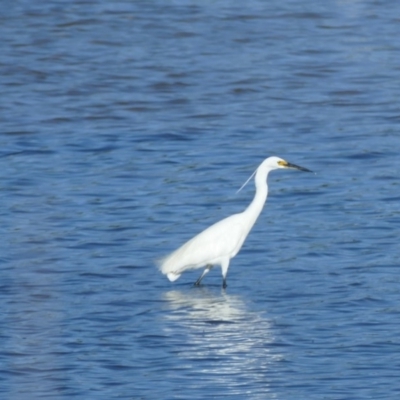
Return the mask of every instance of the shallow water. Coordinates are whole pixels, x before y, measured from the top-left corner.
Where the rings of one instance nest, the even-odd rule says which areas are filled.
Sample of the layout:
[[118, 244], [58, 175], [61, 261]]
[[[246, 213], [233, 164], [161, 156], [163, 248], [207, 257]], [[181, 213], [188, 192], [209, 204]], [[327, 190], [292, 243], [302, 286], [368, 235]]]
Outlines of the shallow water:
[[[396, 399], [400, 393], [398, 374], [400, 366], [400, 285], [398, 248], [399, 200], [399, 78], [400, 48], [398, 30], [399, 5], [369, 1], [301, 2], [252, 0], [238, 6], [225, 1], [197, 3], [177, 0], [172, 2], [115, 2], [18, 1], [2, 7], [0, 30], [2, 39], [1, 76], [1, 220], [0, 299], [1, 303], [0, 396], [5, 399], [51, 398], [142, 399], [232, 398], [243, 399]], [[217, 220], [245, 208], [255, 193], [252, 184], [236, 195], [236, 191], [264, 158], [274, 154], [317, 172], [277, 171], [270, 173], [268, 203], [239, 255], [231, 261], [226, 292], [221, 287], [220, 269], [212, 270], [199, 289], [192, 286], [200, 271], [185, 274], [173, 285], [157, 271], [153, 262]]]

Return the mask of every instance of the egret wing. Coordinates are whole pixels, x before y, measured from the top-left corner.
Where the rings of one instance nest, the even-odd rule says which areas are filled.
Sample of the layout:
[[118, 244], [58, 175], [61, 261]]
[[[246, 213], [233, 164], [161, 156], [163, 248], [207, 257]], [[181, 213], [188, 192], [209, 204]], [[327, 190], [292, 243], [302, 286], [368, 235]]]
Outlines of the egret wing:
[[245, 235], [244, 226], [241, 222], [240, 214], [235, 214], [216, 223], [203, 231], [187, 242], [163, 260], [161, 264], [161, 270], [164, 274], [171, 272], [178, 273], [187, 269], [194, 269], [199, 268], [207, 264], [218, 264], [220, 260], [227, 257], [232, 258], [239, 250], [244, 240]]

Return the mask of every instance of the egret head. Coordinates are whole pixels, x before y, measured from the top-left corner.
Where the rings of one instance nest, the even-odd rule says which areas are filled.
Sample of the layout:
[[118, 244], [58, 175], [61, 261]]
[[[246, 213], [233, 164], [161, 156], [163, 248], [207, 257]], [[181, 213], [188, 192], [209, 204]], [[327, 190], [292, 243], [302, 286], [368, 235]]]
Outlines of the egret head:
[[288, 162], [278, 157], [269, 157], [263, 162], [266, 164], [265, 166], [272, 170], [273, 169], [284, 168], [301, 170], [302, 171], [311, 172], [310, 170], [305, 168]]
[[283, 168], [290, 169], [295, 169], [308, 172], [313, 172], [305, 168], [298, 166], [294, 164], [289, 163], [286, 161], [278, 157], [272, 156], [264, 160], [260, 165], [246, 181], [240, 188], [237, 193], [241, 191], [246, 185], [257, 173], [264, 177], [265, 180], [269, 172], [275, 169]]

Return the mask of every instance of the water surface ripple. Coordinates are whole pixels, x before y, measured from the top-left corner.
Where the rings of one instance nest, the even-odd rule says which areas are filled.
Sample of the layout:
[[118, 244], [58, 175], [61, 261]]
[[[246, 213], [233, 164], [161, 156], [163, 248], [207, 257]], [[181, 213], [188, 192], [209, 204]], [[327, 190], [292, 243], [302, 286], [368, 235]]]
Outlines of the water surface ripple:
[[[369, 1], [271, 1], [251, 0], [244, 3], [171, 1], [17, 1], [1, 5], [1, 124], [0, 141], [1, 177], [0, 330], [0, 395], [1, 399], [64, 398], [91, 399], [397, 399], [400, 395], [400, 360], [399, 189], [400, 57], [399, 24], [400, 3]], [[270, 191], [267, 205], [239, 255], [231, 263], [226, 291], [221, 290], [220, 269], [212, 270], [199, 289], [192, 286], [199, 273], [188, 273], [172, 284], [154, 268], [154, 261], [218, 219], [244, 209], [254, 194], [253, 184], [236, 195], [236, 191], [264, 158], [273, 154], [316, 171], [316, 175], [280, 170], [270, 174]]]

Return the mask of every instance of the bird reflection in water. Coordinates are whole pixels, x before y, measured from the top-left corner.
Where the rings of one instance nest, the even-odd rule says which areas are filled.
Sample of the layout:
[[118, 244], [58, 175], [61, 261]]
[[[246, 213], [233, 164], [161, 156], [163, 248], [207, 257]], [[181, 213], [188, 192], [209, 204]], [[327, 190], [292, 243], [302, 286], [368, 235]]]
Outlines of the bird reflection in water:
[[165, 313], [166, 324], [164, 333], [170, 338], [175, 338], [175, 346], [178, 350], [176, 354], [180, 357], [187, 370], [200, 375], [202, 379], [214, 384], [229, 385], [229, 392], [238, 390], [242, 393], [243, 385], [252, 387], [252, 390], [269, 391], [266, 385], [266, 373], [271, 371], [271, 365], [282, 359], [274, 344], [274, 335], [271, 323], [258, 312], [249, 311], [240, 296], [230, 295], [224, 292], [215, 292], [207, 288], [197, 288], [197, 290], [169, 291], [165, 295], [169, 311]]

